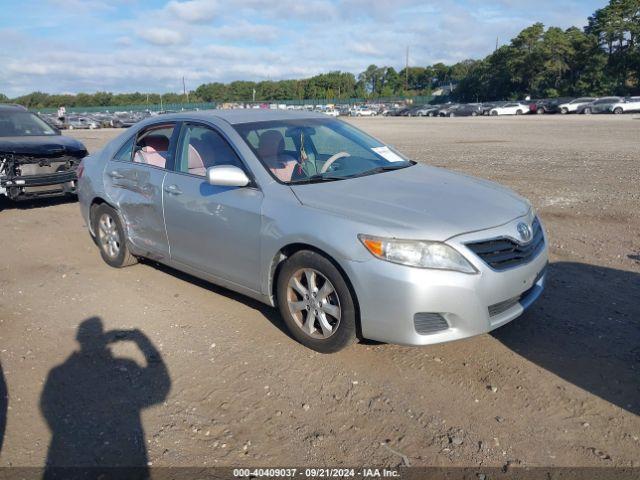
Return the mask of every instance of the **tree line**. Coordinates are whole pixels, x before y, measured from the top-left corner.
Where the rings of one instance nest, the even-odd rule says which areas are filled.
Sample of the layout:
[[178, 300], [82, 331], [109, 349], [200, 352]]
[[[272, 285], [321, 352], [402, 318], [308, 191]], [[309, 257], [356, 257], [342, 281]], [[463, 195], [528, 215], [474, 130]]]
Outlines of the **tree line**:
[[[542, 23], [536, 23], [524, 29], [506, 45], [501, 46], [482, 60], [467, 59], [449, 66], [441, 63], [423, 67], [409, 67], [398, 71], [390, 66], [371, 65], [357, 76], [347, 72], [334, 71], [299, 80], [214, 82], [201, 85], [189, 93], [188, 100], [194, 102], [268, 101], [314, 99], [385, 98], [396, 96], [432, 95], [442, 85], [455, 85], [451, 98], [462, 101], [479, 101], [522, 98], [527, 95], [537, 98], [547, 97], [615, 94], [620, 95], [640, 94], [640, 0], [610, 0], [609, 4], [593, 13], [584, 29], [572, 28], [545, 27]], [[135, 104], [159, 104], [161, 99], [160, 94], [97, 92], [93, 94], [53, 95], [40, 92], [34, 92], [11, 100], [0, 93], [0, 102], [15, 102], [31, 108], [112, 106]], [[184, 94], [168, 93], [161, 96], [164, 103], [182, 103], [188, 99]]]

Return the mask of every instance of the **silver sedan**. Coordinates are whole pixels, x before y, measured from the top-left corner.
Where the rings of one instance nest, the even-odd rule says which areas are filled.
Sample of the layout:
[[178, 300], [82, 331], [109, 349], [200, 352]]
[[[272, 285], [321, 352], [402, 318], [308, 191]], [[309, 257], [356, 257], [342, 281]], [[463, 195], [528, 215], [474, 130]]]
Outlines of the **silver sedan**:
[[78, 192], [82, 214], [106, 264], [122, 268], [146, 257], [277, 307], [291, 334], [303, 344], [320, 352], [336, 352], [360, 338], [410, 345], [426, 345], [459, 339], [487, 332], [515, 319], [542, 293], [548, 256], [544, 229], [528, 201], [498, 184], [410, 161], [392, 147], [339, 120], [315, 113], [229, 110], [166, 115], [141, 122], [119, 136], [98, 153], [86, 158], [80, 166]]

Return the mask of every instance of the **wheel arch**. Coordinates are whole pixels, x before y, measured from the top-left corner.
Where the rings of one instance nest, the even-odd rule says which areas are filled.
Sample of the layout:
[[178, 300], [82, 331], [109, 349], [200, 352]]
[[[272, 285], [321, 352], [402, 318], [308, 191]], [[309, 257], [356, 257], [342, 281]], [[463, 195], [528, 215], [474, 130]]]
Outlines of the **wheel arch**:
[[[116, 207], [110, 202], [106, 200], [101, 196], [97, 196], [93, 198], [89, 207], [89, 222], [88, 228], [91, 236], [95, 238], [95, 233], [93, 227], [93, 216], [95, 209], [101, 205], [105, 204], [114, 209], [120, 218], [121, 222], [122, 220], [120, 213]], [[123, 228], [126, 228], [126, 224], [122, 223]]]
[[362, 338], [361, 324], [360, 319], [360, 310], [358, 297], [352, 282], [344, 268], [340, 264], [334, 257], [322, 249], [310, 244], [302, 242], [295, 242], [286, 245], [279, 249], [272, 259], [268, 279], [269, 284], [268, 289], [269, 295], [275, 305], [277, 305], [277, 279], [284, 261], [291, 256], [299, 251], [306, 250], [312, 251], [322, 256], [332, 263], [338, 270], [343, 277], [353, 299], [356, 316], [356, 330], [358, 338]]

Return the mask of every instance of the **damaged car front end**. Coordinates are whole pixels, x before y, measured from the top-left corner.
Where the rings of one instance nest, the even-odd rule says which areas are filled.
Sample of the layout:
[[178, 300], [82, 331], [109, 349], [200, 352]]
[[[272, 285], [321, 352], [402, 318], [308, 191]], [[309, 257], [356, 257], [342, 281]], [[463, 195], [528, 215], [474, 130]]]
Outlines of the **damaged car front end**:
[[87, 155], [87, 150], [82, 143], [72, 138], [61, 135], [59, 131], [47, 124], [38, 117], [22, 109], [3, 106], [0, 110], [0, 194], [14, 200], [32, 197], [71, 194], [75, 193], [77, 177], [76, 170], [82, 159]]

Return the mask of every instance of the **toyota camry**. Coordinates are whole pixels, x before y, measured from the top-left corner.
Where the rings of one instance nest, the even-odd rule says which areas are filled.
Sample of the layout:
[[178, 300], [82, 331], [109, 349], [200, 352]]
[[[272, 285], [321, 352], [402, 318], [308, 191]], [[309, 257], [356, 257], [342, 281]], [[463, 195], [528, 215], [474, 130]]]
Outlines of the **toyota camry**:
[[548, 254], [545, 232], [529, 201], [495, 183], [413, 161], [392, 147], [345, 122], [312, 112], [228, 110], [160, 115], [134, 125], [99, 152], [84, 159], [78, 171], [81, 212], [104, 261], [115, 268], [131, 265], [145, 257], [277, 307], [292, 336], [308, 347], [321, 352], [336, 352], [360, 338], [409, 345], [426, 345], [465, 338], [493, 330], [517, 318], [543, 291]]

